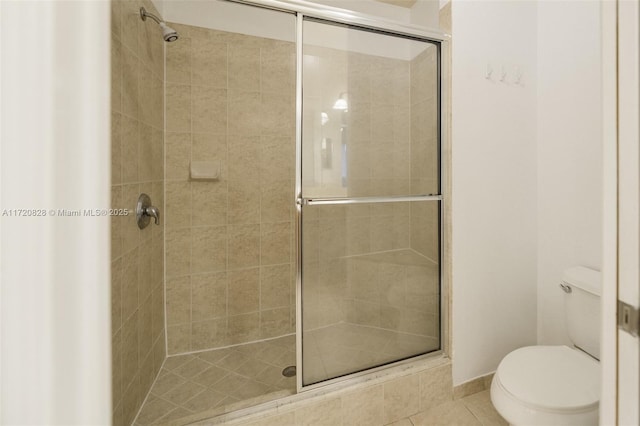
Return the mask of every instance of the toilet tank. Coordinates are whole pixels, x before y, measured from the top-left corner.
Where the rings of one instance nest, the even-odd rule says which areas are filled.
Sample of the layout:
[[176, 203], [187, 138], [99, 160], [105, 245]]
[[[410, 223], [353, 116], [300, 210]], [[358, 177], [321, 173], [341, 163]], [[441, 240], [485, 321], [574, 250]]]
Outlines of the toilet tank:
[[577, 265], [564, 271], [562, 280], [565, 291], [564, 298], [566, 321], [569, 336], [574, 345], [598, 359], [600, 358], [600, 339], [601, 317], [600, 297], [601, 293], [601, 272]]

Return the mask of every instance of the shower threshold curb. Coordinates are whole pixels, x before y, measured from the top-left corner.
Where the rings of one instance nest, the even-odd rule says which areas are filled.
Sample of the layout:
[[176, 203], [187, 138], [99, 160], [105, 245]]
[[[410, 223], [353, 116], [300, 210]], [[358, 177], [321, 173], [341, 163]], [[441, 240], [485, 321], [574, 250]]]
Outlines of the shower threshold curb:
[[375, 385], [449, 364], [451, 360], [447, 355], [440, 353], [436, 354], [429, 354], [407, 360], [401, 361], [392, 366], [381, 369], [359, 377], [349, 378], [342, 381], [292, 395], [287, 391], [277, 392], [283, 394], [281, 398], [262, 403], [258, 402], [270, 395], [262, 396], [186, 417], [162, 424], [162, 426], [181, 426], [190, 425], [199, 426], [223, 424], [229, 424], [260, 419], [268, 412], [273, 410], [272, 415], [285, 413], [322, 400], [328, 397], [335, 397], [358, 389]]

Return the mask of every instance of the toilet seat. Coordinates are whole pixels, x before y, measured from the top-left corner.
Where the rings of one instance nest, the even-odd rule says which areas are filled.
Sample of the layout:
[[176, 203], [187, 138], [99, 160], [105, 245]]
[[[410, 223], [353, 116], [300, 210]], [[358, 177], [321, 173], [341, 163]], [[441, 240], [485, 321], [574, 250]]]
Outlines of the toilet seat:
[[491, 398], [496, 408], [511, 424], [520, 425], [580, 425], [597, 424], [600, 389], [599, 362], [581, 351], [564, 346], [532, 346], [518, 349], [507, 355], [500, 364], [495, 374], [491, 389]]

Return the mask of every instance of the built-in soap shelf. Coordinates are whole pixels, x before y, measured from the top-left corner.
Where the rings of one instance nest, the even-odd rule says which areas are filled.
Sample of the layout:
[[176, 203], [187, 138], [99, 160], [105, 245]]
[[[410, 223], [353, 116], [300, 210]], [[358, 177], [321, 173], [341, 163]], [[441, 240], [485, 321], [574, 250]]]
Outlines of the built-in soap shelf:
[[190, 166], [190, 179], [193, 181], [215, 181], [219, 180], [221, 171], [221, 160], [215, 160], [213, 161], [191, 161]]

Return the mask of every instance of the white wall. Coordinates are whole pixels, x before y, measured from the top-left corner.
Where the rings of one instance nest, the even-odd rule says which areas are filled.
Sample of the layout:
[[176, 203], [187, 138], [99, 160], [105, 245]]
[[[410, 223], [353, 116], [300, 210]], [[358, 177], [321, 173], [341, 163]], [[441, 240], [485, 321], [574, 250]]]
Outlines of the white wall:
[[[595, 1], [475, 1], [460, 0], [452, 2], [453, 47], [453, 319], [454, 385], [494, 370], [503, 356], [512, 349], [528, 344], [568, 344], [561, 293], [558, 284], [564, 269], [577, 264], [600, 270], [602, 255], [602, 134], [601, 5]], [[514, 84], [517, 66], [523, 74], [523, 86]], [[491, 81], [484, 78], [488, 63], [494, 69]], [[504, 65], [507, 84], [498, 81]]]
[[[1, 169], [0, 210], [10, 212], [1, 216], [1, 287], [0, 423], [10, 425], [28, 424], [35, 425], [104, 425], [111, 424], [110, 217], [60, 217], [50, 214], [53, 209], [102, 209], [110, 207], [110, 19], [109, 2], [40, 2], [6, 1], [0, 3], [1, 123]], [[43, 209], [47, 216], [27, 217], [14, 215], [15, 209]]]
[[570, 344], [565, 325], [562, 292], [558, 286], [563, 270], [574, 265], [581, 265], [600, 270], [602, 262], [602, 144], [601, 4], [597, 1], [543, 1], [538, 3], [538, 260], [538, 343], [543, 344]]
[[[537, 6], [533, 1], [459, 1], [452, 2], [453, 49], [452, 54], [452, 177], [453, 323], [453, 379], [455, 385], [494, 371], [502, 357], [515, 348], [536, 343], [536, 243], [537, 239], [536, 180], [536, 24]], [[514, 84], [516, 66], [523, 74], [521, 85]], [[495, 69], [491, 81], [485, 78], [487, 63]], [[507, 70], [506, 82], [499, 82], [501, 65]]]

